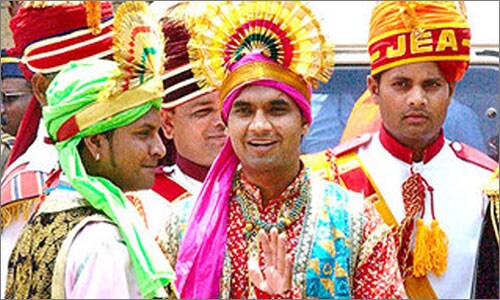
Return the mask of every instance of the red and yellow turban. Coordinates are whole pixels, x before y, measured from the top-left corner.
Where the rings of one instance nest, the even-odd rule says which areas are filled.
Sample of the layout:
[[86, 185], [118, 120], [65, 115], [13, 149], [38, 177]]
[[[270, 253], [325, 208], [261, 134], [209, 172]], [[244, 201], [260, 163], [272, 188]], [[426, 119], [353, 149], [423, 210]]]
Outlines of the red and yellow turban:
[[463, 2], [451, 1], [380, 1], [374, 8], [370, 24], [369, 41], [368, 49], [370, 56], [372, 76], [388, 69], [410, 63], [434, 61], [438, 63], [448, 82], [455, 82], [461, 80], [469, 64], [470, 40], [471, 36]]
[[29, 79], [35, 73], [52, 73], [60, 71], [68, 62], [89, 57], [102, 58], [111, 54], [112, 38], [111, 34], [113, 18], [113, 7], [110, 1], [97, 2], [83, 1], [34, 1], [30, 2], [24, 2], [16, 14], [10, 21], [9, 27], [12, 31], [15, 48], [15, 55], [22, 57], [22, 66], [25, 77]]
[[[470, 29], [467, 21], [463, 2], [449, 1], [381, 1], [374, 7], [370, 26], [368, 51], [370, 55], [371, 69], [371, 75], [375, 75], [391, 68], [411, 63], [432, 61], [436, 62], [448, 82], [457, 82], [462, 79], [469, 65], [470, 51]], [[341, 141], [346, 141], [362, 133], [378, 131], [381, 121], [378, 107], [366, 90], [356, 103], [345, 127]]]
[[[24, 76], [30, 81], [34, 73], [46, 74], [57, 73], [69, 62], [86, 58], [102, 58], [112, 55], [112, 49], [113, 7], [111, 1], [23, 1], [20, 8], [9, 24], [15, 46], [9, 50], [11, 55], [20, 57], [19, 65]], [[7, 166], [11, 164], [24, 153], [35, 140], [41, 116], [41, 110], [38, 101], [33, 96], [27, 108], [20, 125], [19, 132], [24, 132], [16, 140], [8, 161]]]

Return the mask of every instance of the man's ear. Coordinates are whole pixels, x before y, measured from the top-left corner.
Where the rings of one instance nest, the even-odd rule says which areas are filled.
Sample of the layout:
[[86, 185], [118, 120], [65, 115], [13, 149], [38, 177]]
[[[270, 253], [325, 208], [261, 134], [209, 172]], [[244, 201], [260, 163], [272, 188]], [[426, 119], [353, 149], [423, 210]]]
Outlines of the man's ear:
[[456, 82], [450, 82], [448, 83], [449, 85], [449, 94], [450, 92], [449, 98], [451, 99], [453, 97], [456, 87]]
[[161, 126], [165, 136], [167, 139], [172, 140], [174, 137], [174, 126], [173, 122], [174, 112], [173, 110], [161, 109], [160, 113], [161, 119]]
[[375, 104], [379, 104], [379, 80], [378, 80], [374, 77], [372, 75], [368, 75], [367, 78], [367, 88], [370, 92], [371, 96], [372, 99]]
[[87, 136], [83, 138], [83, 143], [84, 141], [85, 146], [90, 154], [95, 160], [99, 160], [102, 153], [103, 143], [105, 142], [106, 138], [104, 134], [97, 134], [95, 135]]
[[46, 94], [45, 94], [49, 85], [51, 81], [51, 79], [41, 74], [37, 73], [36, 73], [32, 76], [31, 80], [33, 92], [35, 96], [41, 105], [42, 106], [43, 106], [47, 105]]
[[308, 133], [310, 128], [310, 124], [306, 119], [306, 118], [302, 116], [302, 121], [301, 119], [302, 125], [301, 123], [302, 128], [302, 132], [301, 137], [304, 137]]
[[449, 88], [449, 95], [447, 101], [447, 106], [448, 108], [453, 100], [453, 96], [455, 91], [456, 86], [456, 82], [448, 82]]

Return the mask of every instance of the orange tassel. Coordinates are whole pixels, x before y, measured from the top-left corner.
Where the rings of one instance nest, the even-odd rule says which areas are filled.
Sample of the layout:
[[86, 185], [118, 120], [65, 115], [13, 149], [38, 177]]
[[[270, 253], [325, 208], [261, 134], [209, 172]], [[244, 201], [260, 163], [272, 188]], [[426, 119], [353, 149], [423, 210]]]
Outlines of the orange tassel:
[[441, 276], [447, 269], [448, 240], [447, 236], [444, 232], [440, 227], [438, 221], [434, 219], [432, 222], [432, 229], [430, 235], [430, 252], [431, 258], [432, 270], [437, 276]]
[[419, 277], [424, 276], [430, 271], [432, 266], [431, 262], [429, 245], [430, 234], [430, 230], [428, 226], [424, 224], [424, 222], [421, 218], [416, 221], [417, 229], [416, 228], [415, 242], [415, 247], [413, 265], [413, 273], [415, 277]]
[[85, 1], [84, 6], [85, 4], [86, 12], [87, 24], [92, 33], [92, 34], [96, 35], [100, 33], [101, 31], [100, 25], [101, 17], [101, 3], [98, 1]]

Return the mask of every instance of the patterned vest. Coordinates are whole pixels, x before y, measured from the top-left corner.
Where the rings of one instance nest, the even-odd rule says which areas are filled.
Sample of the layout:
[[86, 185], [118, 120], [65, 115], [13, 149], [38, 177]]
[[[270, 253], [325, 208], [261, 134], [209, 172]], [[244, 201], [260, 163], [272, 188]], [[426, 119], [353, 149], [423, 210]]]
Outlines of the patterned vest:
[[52, 298], [52, 289], [53, 277], [56, 259], [62, 244], [72, 229], [81, 221], [85, 218], [99, 213], [94, 208], [87, 206], [73, 208], [68, 210], [49, 213], [42, 213], [38, 214], [31, 219], [25, 227], [13, 251], [8, 265], [7, 286], [5, 296], [8, 299], [47, 299]]
[[[68, 253], [70, 243], [78, 232], [89, 222], [111, 222], [106, 216], [91, 206], [84, 199], [74, 199], [62, 204], [56, 199], [47, 199], [40, 208], [38, 213], [31, 218], [24, 228], [14, 248], [8, 263], [7, 285], [5, 295], [5, 299], [61, 299], [65, 297], [64, 279], [65, 269], [65, 258]], [[176, 299], [180, 296], [173, 283], [170, 282], [164, 287], [167, 299]]]

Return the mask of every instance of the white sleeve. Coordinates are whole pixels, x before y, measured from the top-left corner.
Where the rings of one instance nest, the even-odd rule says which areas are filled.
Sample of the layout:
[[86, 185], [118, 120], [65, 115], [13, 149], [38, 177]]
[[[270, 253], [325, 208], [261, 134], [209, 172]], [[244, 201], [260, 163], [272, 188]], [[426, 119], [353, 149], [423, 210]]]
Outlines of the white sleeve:
[[141, 297], [128, 251], [127, 247], [121, 237], [118, 229], [115, 225], [105, 222], [94, 222], [85, 226], [76, 236], [71, 244], [68, 252], [65, 270], [65, 276], [64, 285], [66, 298], [71, 299], [137, 299]]

